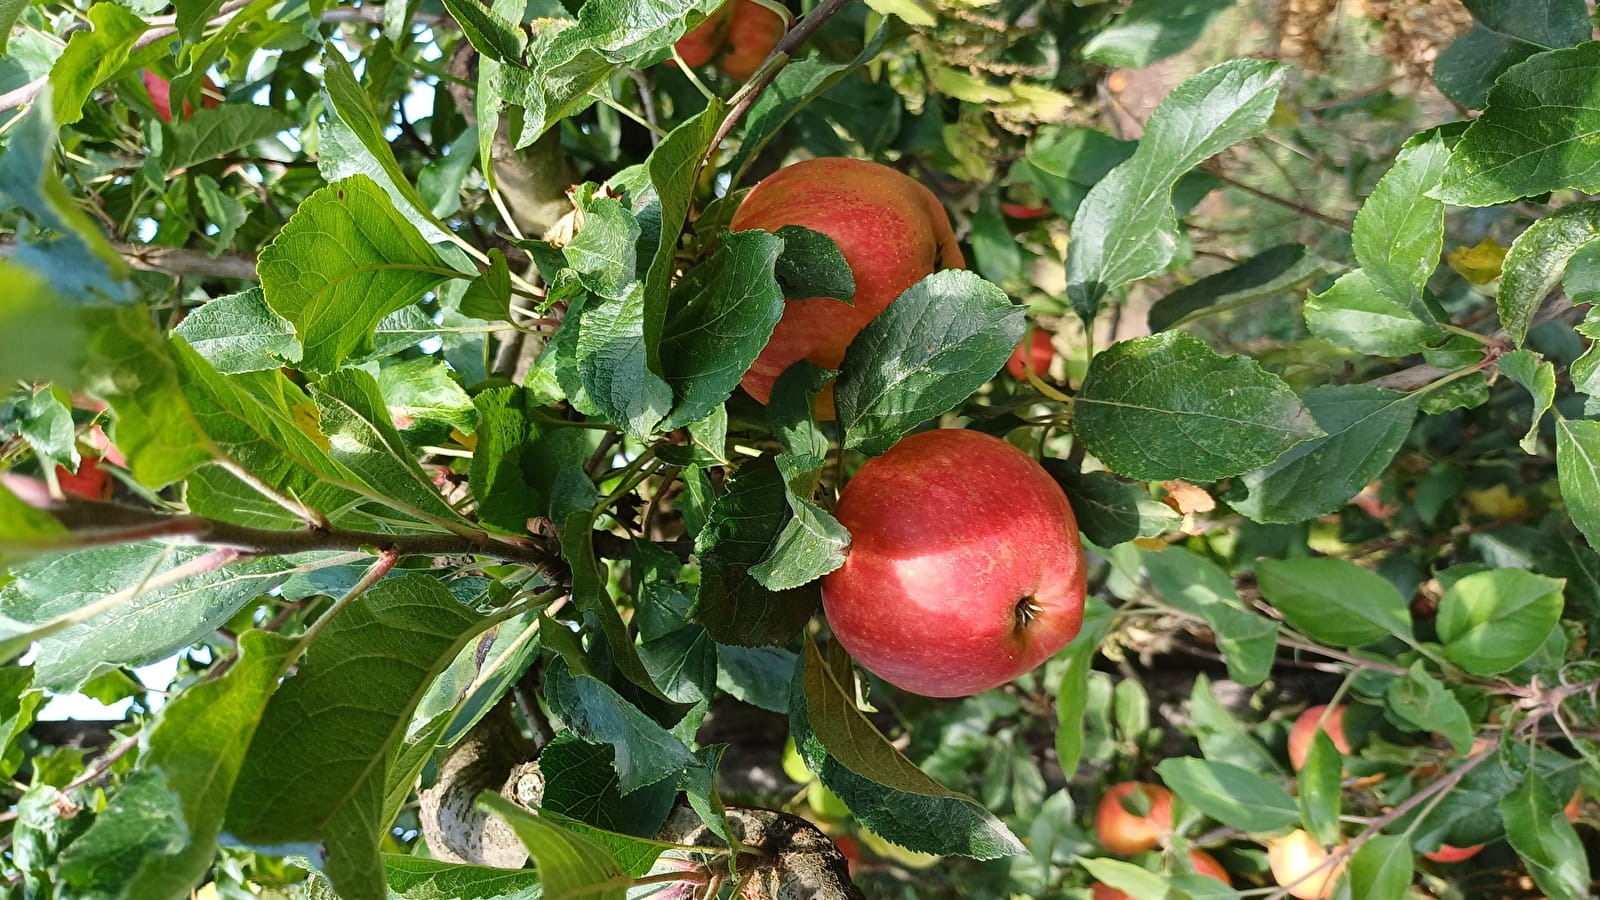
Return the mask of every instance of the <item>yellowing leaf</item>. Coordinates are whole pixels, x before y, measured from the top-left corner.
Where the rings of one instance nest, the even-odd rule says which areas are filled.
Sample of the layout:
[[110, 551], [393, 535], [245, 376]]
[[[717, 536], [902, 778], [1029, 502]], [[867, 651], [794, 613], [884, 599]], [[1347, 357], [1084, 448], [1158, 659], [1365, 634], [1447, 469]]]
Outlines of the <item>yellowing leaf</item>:
[[1508, 248], [1500, 246], [1493, 237], [1488, 237], [1473, 247], [1459, 246], [1448, 254], [1447, 261], [1448, 266], [1475, 285], [1484, 285], [1499, 277]]
[[1497, 519], [1513, 519], [1526, 515], [1528, 508], [1527, 498], [1522, 496], [1512, 496], [1505, 484], [1497, 484], [1488, 489], [1464, 491], [1462, 495], [1470, 509], [1476, 514]]
[[317, 446], [326, 451], [332, 449], [329, 440], [321, 429], [320, 412], [315, 404], [310, 402], [300, 402], [293, 405], [292, 410], [293, 421], [296, 428], [314, 442]]

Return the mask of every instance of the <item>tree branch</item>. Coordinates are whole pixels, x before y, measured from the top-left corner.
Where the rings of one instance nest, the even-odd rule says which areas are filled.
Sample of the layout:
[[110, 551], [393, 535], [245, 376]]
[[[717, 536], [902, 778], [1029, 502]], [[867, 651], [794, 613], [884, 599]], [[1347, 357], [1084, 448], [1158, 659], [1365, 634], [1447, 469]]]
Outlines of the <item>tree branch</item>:
[[[243, 254], [227, 253], [213, 257], [206, 251], [198, 249], [163, 247], [153, 245], [111, 242], [112, 249], [120, 255], [135, 269], [159, 272], [177, 276], [200, 276], [252, 281], [258, 280], [255, 258]], [[17, 245], [15, 235], [0, 235], [0, 258], [8, 257], [16, 253]]]

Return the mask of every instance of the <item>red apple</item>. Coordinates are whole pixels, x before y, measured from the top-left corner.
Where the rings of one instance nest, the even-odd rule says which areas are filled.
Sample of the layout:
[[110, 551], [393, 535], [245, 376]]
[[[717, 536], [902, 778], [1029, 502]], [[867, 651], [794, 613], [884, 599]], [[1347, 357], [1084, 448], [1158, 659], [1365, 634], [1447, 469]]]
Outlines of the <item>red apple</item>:
[[1307, 875], [1320, 867], [1332, 854], [1304, 830], [1296, 830], [1285, 836], [1268, 841], [1267, 848], [1269, 867], [1276, 882], [1287, 889], [1290, 896], [1303, 900], [1324, 900], [1333, 894], [1345, 865], [1345, 859], [1312, 875]]
[[1327, 704], [1307, 708], [1297, 719], [1291, 729], [1288, 739], [1288, 753], [1293, 768], [1297, 771], [1303, 767], [1309, 755], [1314, 736], [1321, 721], [1321, 728], [1330, 738], [1342, 754], [1352, 753], [1352, 747], [1346, 735], [1343, 722], [1345, 711], [1345, 705], [1337, 706], [1324, 717], [1324, 711], [1328, 709]]
[[861, 843], [854, 837], [847, 834], [832, 835], [831, 839], [847, 863], [849, 874], [854, 876], [859, 868], [862, 854]]
[[1574, 794], [1562, 811], [1569, 822], [1576, 823], [1580, 817], [1582, 812], [1584, 800], [1584, 793], [1581, 786]]
[[787, 30], [787, 24], [781, 15], [753, 0], [733, 0], [734, 9], [727, 33], [728, 54], [721, 61], [720, 67], [730, 77], [740, 81], [747, 81], [768, 57]]
[[[1231, 886], [1231, 878], [1225, 868], [1211, 855], [1201, 850], [1190, 850], [1190, 860], [1197, 873], [1211, 877]], [[1096, 881], [1091, 887], [1092, 900], [1134, 900], [1128, 893]]]
[[99, 459], [92, 456], [83, 456], [76, 473], [59, 464], [56, 468], [56, 479], [63, 493], [91, 500], [102, 501], [109, 500], [113, 489], [113, 480], [109, 471], [101, 467]]
[[[163, 121], [170, 123], [172, 119], [170, 92], [171, 86], [168, 80], [145, 69], [142, 73], [143, 81], [158, 115]], [[202, 106], [207, 109], [217, 108], [220, 104], [219, 88], [209, 76], [205, 76], [203, 81]], [[193, 105], [186, 100], [182, 109], [184, 120], [194, 114]]]
[[933, 697], [965, 696], [1001, 685], [1042, 664], [1076, 636], [1081, 626], [1086, 585], [1085, 557], [1073, 511], [1059, 486], [1032, 457], [1000, 439], [974, 431], [945, 428], [909, 436], [863, 466], [843, 490], [834, 513], [853, 535], [844, 566], [821, 579], [821, 594], [827, 620], [840, 643], [869, 670], [906, 691]]
[[[933, 193], [907, 175], [875, 162], [842, 158], [816, 158], [790, 165], [759, 183], [744, 200], [730, 223], [733, 230], [760, 229], [774, 232], [784, 225], [800, 225], [828, 235], [837, 243], [857, 282], [852, 306], [833, 298], [790, 299], [768, 344], [741, 382], [747, 392], [764, 404], [777, 377], [792, 364], [805, 358], [825, 368], [838, 368], [852, 339], [906, 289], [938, 269], [964, 267], [964, 260], [946, 214]], [[834, 418], [832, 387], [817, 398], [817, 415], [820, 420]]]
[[1025, 338], [1014, 351], [1005, 366], [1008, 373], [1018, 380], [1026, 380], [1030, 365], [1033, 373], [1042, 377], [1046, 375], [1054, 353], [1050, 332], [1035, 328], [1030, 338]]
[[1487, 845], [1483, 844], [1473, 845], [1465, 848], [1442, 844], [1437, 850], [1423, 854], [1426, 859], [1441, 863], [1455, 863], [1471, 858], [1480, 852]]
[[[1125, 782], [1113, 786], [1103, 795], [1096, 810], [1095, 829], [1100, 843], [1113, 853], [1127, 856], [1154, 849], [1172, 829], [1172, 793], [1162, 786], [1137, 782]], [[1144, 806], [1130, 806], [1136, 793], [1144, 797]]]
[[734, 2], [730, 0], [719, 7], [676, 42], [675, 49], [685, 64], [691, 67], [698, 67], [711, 61], [723, 47], [734, 8]]
[[1008, 217], [1021, 220], [1028, 220], [1040, 218], [1050, 213], [1050, 207], [1042, 204], [1030, 205], [1007, 201], [1001, 203], [1001, 210]]

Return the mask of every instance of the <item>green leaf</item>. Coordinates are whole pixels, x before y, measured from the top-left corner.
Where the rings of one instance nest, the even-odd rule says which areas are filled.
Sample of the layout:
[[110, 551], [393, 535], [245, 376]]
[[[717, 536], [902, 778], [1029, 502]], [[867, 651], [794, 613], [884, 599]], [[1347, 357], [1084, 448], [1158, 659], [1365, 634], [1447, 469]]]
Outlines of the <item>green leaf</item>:
[[1042, 462], [1067, 495], [1080, 530], [1086, 539], [1098, 546], [1108, 548], [1137, 538], [1161, 535], [1177, 526], [1182, 518], [1167, 505], [1151, 498], [1149, 488], [1142, 483], [1127, 481], [1105, 471], [1084, 473], [1076, 471], [1062, 461], [1047, 458]]
[[594, 840], [515, 805], [498, 794], [486, 790], [478, 798], [478, 806], [506, 821], [522, 841], [535, 861], [543, 885], [542, 900], [569, 900], [580, 897], [595, 900], [625, 900], [632, 879], [608, 849]]
[[1600, 81], [1595, 76], [1600, 67], [1600, 42], [1588, 42], [1572, 48], [1541, 53], [1507, 70], [1489, 91], [1487, 109], [1469, 125], [1455, 148], [1435, 196], [1452, 205], [1480, 207], [1499, 204], [1554, 190], [1573, 189], [1586, 193], [1600, 193], [1600, 153], [1590, 146], [1589, 136], [1600, 127]]
[[1536, 884], [1551, 900], [1574, 900], [1591, 896], [1591, 875], [1586, 852], [1580, 839], [1561, 811], [1565, 801], [1536, 773], [1528, 773], [1520, 785], [1500, 802], [1498, 809], [1504, 822], [1508, 840], [1524, 861]]
[[469, 481], [478, 504], [478, 518], [481, 523], [512, 534], [525, 534], [529, 518], [547, 514], [549, 509], [541, 509], [534, 494], [529, 488], [522, 463], [529, 432], [529, 422], [523, 407], [523, 395], [516, 387], [505, 387], [483, 391], [472, 400], [478, 415], [475, 449], [470, 469]]
[[828, 439], [813, 418], [813, 401], [835, 374], [802, 359], [776, 379], [767, 411], [771, 429], [785, 448], [775, 461], [785, 483], [785, 496], [793, 516], [783, 527], [767, 556], [750, 569], [750, 574], [769, 590], [782, 591], [800, 587], [840, 567], [851, 536], [840, 522], [814, 502], [819, 476], [829, 449]]
[[571, 595], [574, 606], [599, 624], [609, 647], [613, 663], [621, 674], [635, 685], [662, 699], [667, 699], [653, 681], [638, 655], [637, 648], [610, 595], [608, 581], [593, 549], [594, 510], [586, 508], [566, 513], [561, 533], [562, 553], [571, 570]]
[[1389, 706], [1400, 719], [1422, 731], [1438, 733], [1448, 740], [1457, 754], [1465, 756], [1471, 748], [1474, 734], [1471, 719], [1458, 699], [1418, 661], [1411, 666], [1406, 678], [1391, 680], [1386, 693]]
[[292, 562], [282, 556], [254, 559], [223, 568], [228, 552], [193, 546], [170, 546], [149, 542], [93, 548], [20, 564], [11, 569], [15, 579], [0, 589], [0, 616], [28, 628], [19, 640], [6, 633], [0, 657], [9, 658], [33, 640], [40, 642], [34, 663], [37, 687], [67, 693], [100, 672], [119, 665], [141, 665], [159, 660], [196, 641], [222, 624], [247, 602], [283, 583], [295, 562], [318, 559], [325, 554], [312, 554]]
[[[7, 384], [48, 380], [64, 386], [80, 382], [88, 328], [81, 309], [70, 305], [53, 290], [45, 277], [8, 259], [0, 259], [0, 379]], [[10, 149], [7, 158], [19, 152]]]
[[477, 0], [444, 0], [445, 8], [461, 27], [463, 33], [478, 52], [501, 63], [521, 66], [527, 35], [515, 24], [495, 14], [493, 10]]
[[1545, 415], [1553, 406], [1556, 388], [1556, 376], [1553, 364], [1531, 350], [1521, 349], [1504, 354], [1498, 361], [1499, 371], [1529, 391], [1533, 399], [1533, 413], [1528, 431], [1518, 444], [1524, 452], [1534, 456], [1538, 454], [1537, 442], [1539, 427]]
[[1379, 834], [1372, 837], [1357, 850], [1351, 859], [1349, 880], [1352, 897], [1360, 897], [1366, 900], [1404, 900], [1411, 896], [1410, 888], [1413, 877], [1413, 851], [1404, 836]]
[[881, 454], [913, 428], [959, 404], [995, 375], [1021, 340], [1025, 327], [1024, 313], [1002, 290], [966, 270], [950, 269], [929, 275], [903, 293], [857, 335], [845, 354], [835, 392], [839, 421], [844, 427], [843, 445], [873, 455]]
[[1075, 430], [1090, 452], [1114, 472], [1145, 481], [1180, 479], [1205, 483], [1271, 463], [1292, 445], [1323, 434], [1287, 385], [1245, 356], [1220, 357], [1199, 340], [1177, 331], [1121, 342], [1094, 356], [1076, 403]]
[[797, 656], [792, 650], [776, 647], [748, 648], [719, 644], [717, 656], [718, 666], [718, 688], [739, 700], [765, 710], [787, 715], [789, 711], [788, 680], [795, 669]]
[[506, 869], [444, 862], [417, 857], [385, 853], [382, 858], [391, 900], [541, 900], [543, 893], [539, 872], [527, 869]]
[[375, 182], [358, 174], [317, 191], [305, 200], [273, 242], [261, 253], [258, 265], [266, 302], [279, 315], [293, 324], [304, 347], [303, 368], [324, 373], [337, 370], [351, 357], [372, 351], [374, 330], [383, 317], [413, 303], [425, 292], [453, 274]]
[[203, 463], [214, 459], [218, 448], [205, 431], [180, 386], [182, 379], [174, 366], [176, 341], [165, 345], [147, 313], [134, 307], [120, 307], [97, 314], [87, 344], [86, 389], [109, 405], [115, 416], [110, 435], [125, 455], [135, 479], [150, 488], [161, 488], [183, 478]]
[[1076, 770], [1084, 749], [1085, 717], [1090, 699], [1090, 678], [1094, 659], [1111, 623], [1111, 610], [1102, 602], [1091, 598], [1086, 601], [1084, 623], [1078, 635], [1068, 646], [1064, 653], [1067, 663], [1063, 670], [1056, 694], [1057, 715], [1055, 746], [1063, 771]]
[[1300, 815], [1295, 800], [1280, 786], [1247, 769], [1230, 764], [1189, 757], [1169, 758], [1156, 767], [1163, 782], [1186, 803], [1225, 825], [1248, 832], [1271, 832], [1299, 823]]
[[1297, 776], [1297, 789], [1301, 818], [1307, 830], [1320, 844], [1329, 845], [1337, 843], [1339, 838], [1339, 819], [1342, 798], [1341, 777], [1343, 757], [1327, 733], [1319, 729], [1313, 733], [1311, 748]]
[[159, 158], [162, 168], [168, 172], [175, 172], [213, 160], [274, 136], [293, 127], [294, 121], [279, 111], [271, 108], [244, 104], [226, 104], [212, 109], [200, 109], [188, 118], [163, 125], [165, 137]]
[[729, 481], [726, 492], [713, 503], [708, 520], [697, 540], [696, 551], [701, 560], [701, 582], [693, 616], [719, 643], [750, 647], [783, 644], [795, 636], [808, 623], [820, 600], [816, 585], [778, 591], [770, 590], [757, 579], [752, 570], [770, 557], [794, 514], [788, 500], [789, 488], [773, 457], [764, 457], [743, 463]]
[[1167, 295], [1154, 303], [1147, 314], [1151, 332], [1160, 332], [1202, 316], [1233, 310], [1293, 293], [1313, 281], [1339, 270], [1337, 265], [1297, 244], [1281, 244], [1263, 251], [1231, 268], [1202, 278]]
[[497, 248], [491, 248], [488, 252], [491, 265], [469, 284], [460, 301], [460, 309], [463, 315], [491, 321], [508, 321], [510, 317], [511, 288], [509, 267], [502, 252]]
[[774, 272], [785, 299], [831, 298], [853, 305], [855, 286], [854, 274], [835, 241], [827, 235], [799, 225], [784, 225], [775, 232], [783, 240], [782, 251], [776, 260]]
[[1069, 221], [1073, 219], [1090, 189], [1114, 168], [1132, 155], [1137, 145], [1136, 141], [1123, 141], [1091, 128], [1051, 128], [1042, 130], [1038, 138], [1030, 143], [1027, 155], [1012, 167], [1011, 179], [1033, 187], [1061, 215]]
[[0, 482], [0, 565], [8, 565], [49, 548], [57, 540], [66, 535], [66, 530], [54, 517], [23, 502]]
[[703, 418], [729, 398], [768, 341], [784, 310], [784, 295], [774, 277], [774, 267], [787, 246], [786, 240], [757, 229], [726, 234], [712, 257], [689, 271], [671, 291], [659, 352], [663, 374], [677, 399], [671, 414], [661, 426], [662, 430], [675, 429]]
[[1231, 504], [1235, 510], [1258, 522], [1277, 523], [1299, 522], [1337, 511], [1386, 469], [1408, 436], [1417, 413], [1418, 395], [1400, 393], [1362, 384], [1315, 386], [1301, 398], [1325, 436], [1313, 438], [1293, 447], [1269, 465], [1244, 474], [1241, 480], [1249, 493]]
[[[607, 831], [647, 838], [654, 837], [672, 809], [677, 793], [676, 780], [667, 779], [626, 794], [620, 790], [613, 749], [609, 745], [588, 743], [572, 731], [563, 731], [541, 750], [538, 758], [539, 772], [545, 781], [540, 808]], [[646, 871], [654, 860], [653, 856], [643, 864]]]
[[436, 225], [440, 224], [432, 216], [430, 206], [424, 202], [410, 179], [402, 169], [385, 134], [387, 115], [382, 119], [374, 112], [367, 94], [356, 79], [353, 68], [338, 49], [330, 46], [323, 52], [324, 79], [323, 84], [334, 111], [382, 170], [389, 184], [416, 213]]
[[946, 789], [903, 756], [855, 705], [850, 663], [836, 647], [836, 663], [830, 667], [808, 635], [803, 664], [797, 672], [791, 698], [790, 728], [797, 746], [808, 767], [848, 805], [857, 821], [888, 840], [919, 852], [987, 859], [1027, 853], [1023, 845], [1000, 820], [971, 797]]
[[229, 374], [267, 370], [298, 363], [301, 357], [301, 348], [291, 324], [276, 314], [266, 305], [261, 288], [251, 288], [242, 292], [217, 298], [188, 313], [174, 331], [219, 372]]
[[1142, 68], [1177, 54], [1194, 44], [1217, 15], [1235, 5], [1233, 0], [1138, 0], [1108, 26], [1097, 31], [1080, 51], [1085, 58], [1111, 67]]
[[[170, 791], [178, 821], [170, 836], [182, 839], [80, 886], [94, 885], [108, 892], [102, 895], [133, 900], [185, 900], [211, 867], [228, 799], [266, 704], [285, 669], [293, 662], [294, 640], [252, 629], [239, 636], [240, 656], [220, 678], [197, 682], [174, 696], [163, 709], [139, 762], [139, 770]], [[137, 828], [149, 829], [138, 808], [127, 805], [119, 792], [88, 833], [93, 835], [103, 821], [127, 822]]]
[[1433, 79], [1442, 92], [1457, 103], [1470, 109], [1481, 109], [1486, 104], [1491, 87], [1508, 68], [1543, 50], [1571, 46], [1590, 39], [1592, 32], [1584, 0], [1463, 0], [1475, 21], [1470, 31], [1441, 51], [1433, 66]]
[[[1590, 202], [1563, 207], [1535, 222], [1516, 238], [1504, 259], [1497, 309], [1504, 328], [1515, 344], [1521, 346], [1534, 317], [1550, 292], [1560, 281], [1571, 259], [1580, 251], [1600, 238], [1600, 203]], [[1596, 124], [1600, 127], [1600, 108], [1596, 108]], [[1596, 157], [1596, 165], [1600, 167], [1600, 157]]]
[[1098, 881], [1131, 897], [1161, 898], [1161, 900], [1176, 899], [1167, 879], [1130, 862], [1106, 858], [1081, 858], [1077, 861]]
[[647, 347], [644, 330], [645, 290], [643, 283], [633, 282], [625, 294], [616, 298], [596, 297], [585, 303], [573, 324], [577, 327], [576, 360], [587, 396], [608, 420], [639, 440], [645, 440], [672, 408], [673, 394], [670, 384], [647, 366]]
[[126, 779], [108, 807], [95, 817], [91, 827], [64, 849], [58, 860], [61, 882], [75, 890], [73, 896], [102, 898], [128, 895], [119, 891], [126, 871], [148, 861], [172, 856], [182, 849], [187, 837], [182, 813], [176, 797], [159, 776], [149, 772], [135, 772]]
[[640, 657], [653, 680], [671, 700], [681, 703], [711, 702], [714, 698], [717, 670], [716, 646], [703, 627], [691, 625], [644, 642], [639, 649]]
[[17, 20], [30, 4], [30, 0], [0, 0], [0, 56], [5, 56], [7, 52], [7, 45]]
[[1556, 425], [1557, 448], [1556, 457], [1559, 487], [1569, 516], [1592, 545], [1600, 546], [1600, 421], [1558, 418]]
[[418, 357], [383, 367], [377, 374], [377, 383], [383, 399], [391, 413], [415, 419], [442, 423], [469, 435], [476, 429], [476, 414], [473, 400], [455, 379], [453, 371], [444, 361], [429, 357]]
[[69, 125], [81, 120], [83, 106], [93, 90], [124, 67], [136, 42], [145, 32], [147, 25], [141, 18], [116, 3], [96, 3], [89, 7], [87, 15], [89, 27], [75, 31], [67, 41], [67, 45], [50, 70], [48, 99], [56, 126]]
[[1181, 547], [1171, 547], [1161, 552], [1144, 552], [1142, 558], [1153, 587], [1172, 605], [1190, 614], [1200, 616], [1213, 631], [1232, 679], [1246, 685], [1260, 684], [1270, 672], [1276, 654], [1277, 623], [1249, 609], [1237, 595], [1231, 578], [1213, 563]]
[[645, 277], [645, 295], [643, 303], [643, 332], [648, 371], [662, 373], [661, 350], [669, 308], [669, 293], [679, 244], [678, 238], [686, 223], [700, 162], [706, 154], [723, 116], [723, 104], [714, 100], [699, 114], [675, 128], [651, 153], [645, 164], [659, 207], [660, 236]]
[[1407, 144], [1364, 203], [1354, 222], [1352, 245], [1356, 259], [1376, 287], [1420, 323], [1431, 326], [1435, 319], [1425, 300], [1425, 284], [1438, 265], [1443, 245], [1444, 204], [1426, 195], [1438, 185], [1451, 154], [1442, 136], [1435, 132], [1424, 142]]
[[1277, 64], [1259, 60], [1234, 60], [1205, 70], [1177, 87], [1153, 114], [1133, 156], [1096, 184], [1086, 197], [1077, 217], [1085, 224], [1076, 231], [1068, 257], [1068, 293], [1081, 318], [1091, 321], [1105, 295], [1127, 283], [1160, 272], [1172, 259], [1179, 235], [1171, 200], [1173, 186], [1185, 172], [1229, 146], [1257, 134], [1264, 126], [1274, 106], [1286, 70]]
[[616, 751], [614, 766], [619, 778], [619, 789], [625, 796], [669, 777], [674, 778], [692, 761], [692, 755], [683, 743], [604, 683], [587, 674], [566, 673], [559, 667], [550, 670], [544, 681], [550, 704], [566, 719], [566, 725], [587, 742], [612, 745]]
[[1419, 319], [1407, 307], [1384, 291], [1366, 269], [1358, 269], [1341, 276], [1323, 293], [1310, 295], [1305, 301], [1304, 314], [1308, 328], [1316, 336], [1336, 345], [1376, 356], [1400, 357], [1419, 352], [1427, 345], [1438, 340], [1442, 334], [1430, 320]]
[[1557, 625], [1564, 605], [1564, 580], [1550, 578], [1521, 569], [1497, 569], [1469, 574], [1451, 585], [1440, 600], [1437, 627], [1446, 658], [1476, 675], [1496, 675], [1511, 669], [1534, 653]]
[[1347, 560], [1328, 558], [1306, 558], [1289, 560], [1262, 559], [1257, 564], [1257, 574], [1263, 595], [1293, 625], [1315, 639], [1340, 646], [1358, 646], [1392, 635], [1407, 640], [1412, 636], [1409, 605], [1392, 584], [1375, 573]]
[[278, 852], [294, 846], [318, 861], [341, 896], [356, 900], [387, 900], [379, 849], [387, 822], [379, 821], [391, 752], [404, 737], [414, 708], [432, 680], [488, 622], [458, 601], [438, 580], [420, 573], [384, 579], [361, 595], [324, 627], [293, 674], [283, 682], [268, 705], [246, 755], [225, 817], [228, 833], [245, 845]]

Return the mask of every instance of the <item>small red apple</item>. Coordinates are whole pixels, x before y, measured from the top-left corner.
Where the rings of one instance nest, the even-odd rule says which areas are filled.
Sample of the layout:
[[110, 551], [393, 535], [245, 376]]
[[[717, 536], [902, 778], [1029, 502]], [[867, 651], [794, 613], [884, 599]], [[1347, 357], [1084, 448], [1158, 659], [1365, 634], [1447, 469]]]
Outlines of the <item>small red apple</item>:
[[[852, 306], [833, 298], [790, 299], [769, 341], [740, 384], [752, 397], [765, 404], [777, 377], [793, 363], [806, 358], [824, 368], [837, 368], [853, 338], [906, 289], [938, 269], [964, 267], [964, 259], [945, 211], [931, 191], [902, 172], [874, 162], [844, 158], [813, 158], [785, 167], [759, 183], [742, 202], [731, 222], [731, 230], [760, 229], [774, 232], [784, 225], [798, 225], [826, 234], [837, 243], [857, 282]], [[834, 418], [832, 386], [817, 397], [817, 418]]]
[[[1224, 867], [1211, 855], [1201, 850], [1190, 850], [1190, 861], [1198, 874], [1208, 876], [1232, 886], [1231, 877]], [[1128, 893], [1096, 881], [1091, 887], [1092, 900], [1134, 900]]]
[[1024, 204], [1006, 201], [1001, 203], [1001, 211], [1008, 217], [1021, 220], [1029, 220], [1044, 217], [1050, 213], [1050, 207], [1042, 204]]
[[867, 669], [906, 691], [933, 697], [964, 696], [999, 686], [1040, 665], [1074, 638], [1081, 627], [1086, 586], [1085, 556], [1073, 512], [1058, 484], [1030, 455], [997, 438], [970, 430], [942, 429], [909, 436], [861, 468], [841, 493], [834, 513], [853, 535], [844, 566], [822, 578], [821, 593], [826, 619], [840, 643]]
[[1441, 863], [1455, 863], [1471, 858], [1480, 852], [1487, 845], [1483, 844], [1473, 845], [1465, 848], [1442, 844], [1437, 850], [1423, 854], [1426, 859]]
[[787, 30], [787, 23], [781, 15], [753, 0], [733, 0], [735, 6], [727, 33], [728, 52], [719, 65], [727, 75], [739, 81], [747, 81], [770, 55]]
[[94, 501], [105, 501], [110, 499], [113, 487], [113, 479], [109, 471], [101, 467], [99, 458], [91, 456], [83, 456], [76, 473], [59, 464], [56, 468], [56, 479], [63, 493]]
[[1327, 705], [1319, 705], [1308, 708], [1299, 716], [1291, 728], [1288, 740], [1288, 754], [1294, 770], [1298, 771], [1304, 766], [1309, 754], [1314, 736], [1321, 721], [1321, 728], [1330, 738], [1340, 753], [1347, 754], [1353, 751], [1344, 729], [1345, 706], [1341, 704], [1329, 711], [1324, 720], [1324, 711], [1329, 709]]
[[[168, 80], [145, 69], [141, 74], [145, 86], [158, 115], [163, 121], [170, 123], [173, 119], [170, 94], [171, 86]], [[219, 93], [220, 89], [209, 76], [205, 76], [203, 82], [202, 107], [208, 109], [216, 108], [222, 102]], [[184, 120], [194, 114], [193, 104], [186, 100], [183, 105], [182, 110]]]
[[[1095, 829], [1100, 843], [1113, 853], [1127, 856], [1153, 849], [1159, 845], [1162, 838], [1172, 831], [1172, 793], [1159, 785], [1136, 782], [1123, 782], [1112, 787], [1103, 795], [1096, 810]], [[1137, 811], [1142, 807], [1129, 808], [1135, 793], [1143, 795], [1146, 812]]]
[[845, 857], [850, 875], [854, 876], [860, 864], [862, 853], [861, 844], [856, 838], [848, 834], [839, 834], [830, 836], [833, 842], [841, 854]]
[[1296, 830], [1285, 836], [1268, 841], [1267, 848], [1269, 867], [1276, 882], [1287, 889], [1290, 896], [1303, 900], [1324, 900], [1333, 894], [1345, 866], [1345, 860], [1309, 875], [1320, 867], [1332, 854], [1304, 830]]
[[1026, 380], [1030, 366], [1033, 373], [1043, 377], [1047, 374], [1054, 352], [1050, 333], [1041, 329], [1035, 329], [1030, 337], [1024, 339], [1013, 352], [1005, 367], [1008, 373], [1018, 380]]
[[[731, 0], [718, 7], [708, 16], [676, 42], [675, 47], [679, 57], [690, 67], [698, 67], [711, 61], [721, 49], [725, 41], [734, 6]], [[668, 61], [676, 65], [676, 60]]]

